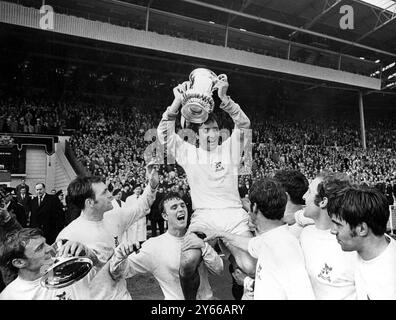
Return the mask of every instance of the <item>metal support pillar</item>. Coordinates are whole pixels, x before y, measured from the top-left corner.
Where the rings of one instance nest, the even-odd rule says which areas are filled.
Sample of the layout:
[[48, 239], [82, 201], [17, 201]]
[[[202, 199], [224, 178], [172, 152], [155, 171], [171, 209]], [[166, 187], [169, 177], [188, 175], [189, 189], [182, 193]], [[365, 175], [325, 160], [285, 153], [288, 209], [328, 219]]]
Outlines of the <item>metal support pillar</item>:
[[366, 139], [365, 128], [364, 113], [363, 98], [363, 94], [361, 90], [359, 92], [359, 108], [360, 120], [361, 138], [363, 149], [366, 150]]

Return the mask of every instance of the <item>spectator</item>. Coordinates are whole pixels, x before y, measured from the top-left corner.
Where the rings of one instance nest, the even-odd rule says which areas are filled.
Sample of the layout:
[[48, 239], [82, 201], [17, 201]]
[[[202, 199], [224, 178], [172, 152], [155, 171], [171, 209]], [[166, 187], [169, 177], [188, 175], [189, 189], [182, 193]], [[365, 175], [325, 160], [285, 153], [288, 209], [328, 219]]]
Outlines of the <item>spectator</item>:
[[26, 190], [26, 194], [29, 194], [29, 186], [25, 183], [25, 179], [23, 177], [21, 180], [21, 183], [16, 186], [16, 194], [18, 195], [20, 192], [20, 190], [23, 186]]
[[51, 244], [55, 241], [56, 237], [60, 231], [65, 225], [65, 215], [60, 202], [58, 198], [54, 195], [47, 194], [43, 183], [36, 183], [36, 192], [37, 196], [31, 201], [31, 210], [30, 227], [35, 228], [40, 228], [49, 244]]
[[23, 206], [25, 212], [26, 222], [26, 226], [23, 227], [29, 226], [30, 222], [30, 215], [31, 199], [30, 195], [27, 194], [27, 190], [25, 186], [19, 188], [19, 193], [17, 193], [17, 201], [19, 204]]
[[159, 206], [162, 200], [165, 195], [163, 187], [159, 187], [156, 197], [156, 198], [151, 207], [149, 218], [151, 223], [151, 236], [156, 238], [157, 234], [157, 225], [159, 230], [159, 234], [163, 234], [164, 232], [164, 220], [162, 216], [162, 212], [160, 210]]
[[113, 194], [113, 197], [112, 204], [114, 208], [120, 208], [125, 207], [125, 202], [121, 200], [121, 189], [115, 189], [112, 194]]

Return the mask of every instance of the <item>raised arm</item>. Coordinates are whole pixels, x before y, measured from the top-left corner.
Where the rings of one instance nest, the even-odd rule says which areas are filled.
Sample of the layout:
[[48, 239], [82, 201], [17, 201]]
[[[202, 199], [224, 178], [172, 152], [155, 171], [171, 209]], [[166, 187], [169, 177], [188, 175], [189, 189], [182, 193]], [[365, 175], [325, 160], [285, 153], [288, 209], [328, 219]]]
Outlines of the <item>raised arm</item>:
[[184, 82], [173, 89], [174, 99], [172, 103], [166, 110], [163, 115], [157, 130], [158, 139], [161, 144], [165, 145], [168, 155], [168, 157], [171, 156], [180, 164], [182, 164], [185, 157], [185, 153], [187, 149], [193, 147], [193, 146], [183, 140], [175, 131], [175, 125], [176, 119], [178, 115], [181, 104], [183, 92], [185, 92], [187, 88], [188, 82]]
[[121, 243], [115, 250], [115, 252], [109, 263], [109, 270], [111, 277], [115, 280], [122, 278], [126, 279], [140, 273], [141, 274], [152, 272], [153, 268], [152, 262], [153, 260], [149, 252], [146, 247], [140, 249], [139, 242], [133, 244], [129, 243], [130, 244]]
[[118, 213], [122, 220], [122, 227], [124, 231], [128, 229], [132, 224], [148, 214], [153, 203], [156, 197], [156, 194], [159, 183], [158, 169], [156, 165], [151, 163], [152, 164], [147, 165], [147, 171], [148, 183], [141, 197], [139, 197], [138, 201], [132, 206], [125, 207], [118, 209], [117, 215]]
[[220, 108], [225, 111], [230, 115], [234, 122], [235, 128], [242, 129], [250, 129], [250, 121], [246, 114], [242, 111], [241, 107], [230, 98], [227, 94], [227, 92], [229, 85], [226, 75], [219, 75], [219, 79], [216, 84], [216, 86], [218, 89], [218, 95], [221, 101]]
[[231, 137], [224, 142], [224, 149], [230, 149], [232, 154], [232, 158], [239, 166], [240, 158], [245, 151], [245, 157], [249, 158], [248, 154], [251, 154], [252, 141], [252, 134], [250, 130], [250, 121], [246, 114], [242, 111], [241, 107], [230, 98], [227, 94], [227, 92], [229, 85], [226, 75], [223, 74], [218, 77], [219, 79], [216, 84], [218, 91], [218, 95], [221, 101], [220, 108], [229, 114], [232, 119], [234, 123], [234, 129], [231, 135]]

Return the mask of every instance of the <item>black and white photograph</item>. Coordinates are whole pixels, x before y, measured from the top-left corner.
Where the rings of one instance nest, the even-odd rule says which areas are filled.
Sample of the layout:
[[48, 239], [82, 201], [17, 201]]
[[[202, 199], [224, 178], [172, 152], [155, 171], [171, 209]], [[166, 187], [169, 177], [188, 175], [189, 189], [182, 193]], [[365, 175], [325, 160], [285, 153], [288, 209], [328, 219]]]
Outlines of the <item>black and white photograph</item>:
[[0, 300], [145, 300], [145, 314], [158, 317], [172, 316], [176, 318], [230, 316], [247, 317], [266, 300], [396, 300], [396, 0], [0, 0]]

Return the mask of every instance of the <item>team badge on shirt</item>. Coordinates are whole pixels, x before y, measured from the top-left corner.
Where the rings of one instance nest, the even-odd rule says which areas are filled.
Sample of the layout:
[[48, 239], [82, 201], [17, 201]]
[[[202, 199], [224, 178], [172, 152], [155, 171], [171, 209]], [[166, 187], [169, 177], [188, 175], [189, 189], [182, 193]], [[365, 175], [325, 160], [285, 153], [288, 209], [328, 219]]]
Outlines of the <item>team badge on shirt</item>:
[[114, 237], [115, 247], [117, 247], [119, 245], [118, 236], [116, 236]]
[[225, 169], [222, 164], [221, 161], [219, 162], [215, 162], [214, 165], [215, 172], [217, 172], [225, 170]]
[[319, 273], [318, 277], [323, 279], [329, 282], [331, 282], [330, 272], [331, 272], [333, 268], [328, 266], [326, 262], [324, 266], [321, 270], [320, 275]]
[[260, 263], [259, 263], [257, 267], [256, 276], [260, 281], [261, 279], [261, 273], [262, 267]]
[[67, 297], [67, 295], [65, 291], [63, 291], [63, 292], [55, 296], [59, 299], [57, 300], [73, 300], [69, 297]]

